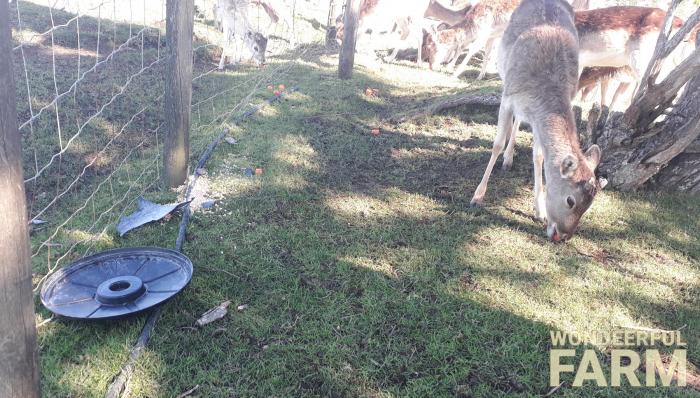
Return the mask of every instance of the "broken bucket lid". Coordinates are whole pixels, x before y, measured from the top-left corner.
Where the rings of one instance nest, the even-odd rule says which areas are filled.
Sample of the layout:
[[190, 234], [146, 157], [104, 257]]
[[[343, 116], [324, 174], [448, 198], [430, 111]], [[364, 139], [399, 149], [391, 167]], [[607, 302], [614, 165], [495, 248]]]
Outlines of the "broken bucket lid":
[[46, 280], [41, 290], [41, 300], [45, 307], [55, 314], [75, 319], [105, 319], [130, 315], [158, 305], [173, 297], [187, 286], [192, 277], [193, 265], [187, 257], [180, 253], [169, 249], [145, 247], [117, 249], [103, 252], [83, 258], [59, 270]]

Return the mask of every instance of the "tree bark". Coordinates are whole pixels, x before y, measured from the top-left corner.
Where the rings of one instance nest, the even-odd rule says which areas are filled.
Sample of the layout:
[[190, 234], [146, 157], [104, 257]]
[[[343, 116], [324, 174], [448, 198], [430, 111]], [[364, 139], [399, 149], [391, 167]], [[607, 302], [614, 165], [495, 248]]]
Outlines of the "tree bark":
[[[681, 41], [684, 36], [700, 19], [700, 8], [670, 40], [667, 31], [661, 33], [653, 57], [631, 105], [626, 112], [610, 114], [604, 124], [589, 120], [589, 126], [598, 125], [593, 135], [595, 141], [603, 150], [603, 160], [598, 168], [608, 179], [612, 186], [622, 190], [635, 190], [647, 185], [660, 189], [700, 192], [700, 154], [694, 148], [700, 147], [700, 77], [700, 49], [697, 41], [695, 51], [679, 65], [661, 82], [656, 82], [662, 62]], [[672, 18], [672, 12], [680, 1], [675, 0], [668, 11], [667, 22]], [[677, 98], [679, 92], [683, 93]]]
[[17, 122], [15, 89], [8, 2], [0, 0], [0, 53], [6, 55], [0, 58], [0, 122], [0, 382], [0, 397], [17, 398], [31, 398], [39, 396], [39, 376], [36, 346], [36, 332], [31, 275], [31, 267], [24, 185], [23, 179], [21, 141]]
[[359, 13], [360, 0], [347, 0], [344, 15], [344, 23], [343, 27], [344, 31], [344, 36], [339, 59], [339, 77], [342, 79], [350, 79], [352, 76], [354, 65], [354, 60], [356, 47], [357, 33], [357, 28]]
[[193, 50], [192, 43], [194, 20], [194, 0], [167, 0], [167, 15], [166, 30], [169, 55], [166, 65], [165, 98], [164, 105], [166, 133], [164, 145], [164, 171], [163, 176], [166, 187], [170, 188], [182, 185], [188, 176], [190, 115], [192, 91]]

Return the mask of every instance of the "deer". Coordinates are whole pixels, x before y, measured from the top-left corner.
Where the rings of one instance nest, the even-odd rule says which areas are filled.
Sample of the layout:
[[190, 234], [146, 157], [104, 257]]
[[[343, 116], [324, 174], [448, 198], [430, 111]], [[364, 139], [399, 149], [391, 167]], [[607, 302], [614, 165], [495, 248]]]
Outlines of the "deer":
[[[597, 80], [603, 83], [601, 94], [601, 106], [606, 105], [607, 82], [613, 77], [620, 82], [609, 108], [613, 106], [618, 99], [639, 83], [652, 56], [657, 38], [667, 13], [659, 8], [630, 6], [616, 6], [612, 7], [575, 12], [574, 21], [579, 37], [579, 70], [589, 67], [605, 67], [609, 76], [599, 75]], [[692, 46], [697, 29], [696, 28], [666, 61], [662, 70], [661, 76], [678, 63]], [[513, 162], [516, 130], [514, 128], [504, 155], [503, 170], [509, 169]], [[672, 22], [674, 31], [683, 25], [683, 21], [675, 16]]]
[[464, 5], [461, 9], [455, 10], [446, 7], [435, 0], [431, 0], [424, 14], [425, 18], [437, 21], [444, 24], [445, 27], [450, 27], [458, 24], [464, 20], [472, 7], [470, 4]]
[[218, 0], [215, 6], [215, 19], [219, 21], [223, 32], [222, 52], [218, 68], [220, 70], [225, 70], [227, 55], [234, 59], [230, 64], [236, 64], [242, 61], [244, 53], [242, 50], [248, 50], [256, 64], [260, 66], [265, 64], [265, 54], [267, 46], [267, 38], [260, 33], [253, 30], [248, 17], [249, 0]]
[[[269, 24], [264, 30], [269, 33], [273, 25], [282, 24], [285, 26], [288, 32], [293, 32], [293, 17], [292, 12], [284, 1], [264, 0], [250, 0], [250, 4], [262, 8], [269, 19]], [[289, 44], [292, 48], [296, 46], [296, 39], [293, 34], [289, 36]]]
[[462, 22], [471, 8], [471, 4], [467, 4], [462, 8], [458, 10], [451, 9], [444, 6], [435, 0], [431, 0], [429, 6], [423, 17], [438, 22], [424, 28], [421, 51], [421, 56], [428, 61], [429, 67], [432, 71], [435, 63], [435, 55], [437, 52], [437, 46], [433, 38], [435, 32], [447, 29]]
[[[371, 30], [373, 35], [376, 31], [398, 33], [400, 41], [405, 42], [411, 36], [423, 31], [424, 19], [434, 20], [446, 26], [450, 26], [458, 23], [464, 19], [471, 7], [470, 4], [460, 9], [456, 10], [445, 7], [436, 0], [430, 0], [426, 3], [422, 0], [415, 2], [405, 2], [397, 0], [362, 0], [360, 7], [359, 21], [360, 27], [359, 32]], [[337, 20], [337, 29], [336, 38], [341, 45], [344, 34], [342, 21]], [[400, 47], [396, 45], [386, 61], [393, 61], [396, 57]], [[421, 64], [422, 56], [421, 52], [422, 48], [423, 36], [421, 36], [418, 48], [418, 64]], [[397, 13], [397, 9], [402, 11]]]
[[579, 70], [579, 38], [574, 22], [574, 9], [564, 0], [524, 0], [515, 10], [502, 38], [499, 48], [499, 73], [503, 81], [503, 89], [498, 118], [498, 130], [484, 175], [471, 200], [471, 206], [482, 206], [490, 175], [498, 157], [502, 153], [507, 139], [514, 127], [514, 118], [528, 122], [533, 130], [534, 198], [536, 217], [545, 223], [547, 236], [551, 242], [562, 242], [571, 238], [577, 229], [581, 218], [591, 205], [596, 195], [604, 186], [604, 181], [596, 178], [595, 171], [603, 155], [598, 145], [593, 145], [583, 152], [579, 144], [571, 102], [576, 93]]
[[[575, 23], [580, 37], [580, 67], [629, 67], [632, 74], [637, 81], [642, 77], [652, 56], [658, 36], [667, 13], [659, 8], [630, 6], [616, 6], [612, 7], [575, 12]], [[683, 25], [683, 21], [678, 17], [674, 17], [672, 23], [675, 31]]]
[[[483, 49], [485, 53], [482, 68], [476, 80], [484, 79], [486, 71], [487, 61], [498, 40], [508, 24], [511, 15], [519, 4], [521, 0], [495, 0], [480, 2], [469, 9], [463, 21], [449, 28], [432, 32], [431, 39], [435, 44], [427, 43], [425, 47], [434, 47], [436, 51], [427, 53], [431, 69], [436, 64], [442, 64], [452, 60], [449, 68], [454, 69], [453, 76], [458, 77], [465, 71], [468, 63], [475, 54]], [[464, 52], [468, 53], [458, 67], [456, 65], [458, 59]]]

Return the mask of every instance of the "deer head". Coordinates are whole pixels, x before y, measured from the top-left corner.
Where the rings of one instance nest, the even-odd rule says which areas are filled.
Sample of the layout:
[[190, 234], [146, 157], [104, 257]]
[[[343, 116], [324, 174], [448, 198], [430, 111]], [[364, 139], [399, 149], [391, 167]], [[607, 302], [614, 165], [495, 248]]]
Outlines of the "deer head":
[[595, 196], [608, 183], [604, 178], [596, 179], [595, 170], [600, 162], [601, 156], [601, 150], [597, 145], [593, 145], [584, 153], [577, 156], [573, 154], [566, 155], [559, 163], [548, 167], [546, 175], [546, 200], [547, 222], [547, 234], [550, 240], [557, 242], [569, 239], [574, 233], [579, 223], [580, 219], [590, 206]]
[[266, 61], [265, 56], [268, 39], [260, 33], [249, 30], [246, 33], [244, 37], [244, 42], [247, 48], [251, 51], [253, 60], [255, 61], [258, 66], [264, 65]]

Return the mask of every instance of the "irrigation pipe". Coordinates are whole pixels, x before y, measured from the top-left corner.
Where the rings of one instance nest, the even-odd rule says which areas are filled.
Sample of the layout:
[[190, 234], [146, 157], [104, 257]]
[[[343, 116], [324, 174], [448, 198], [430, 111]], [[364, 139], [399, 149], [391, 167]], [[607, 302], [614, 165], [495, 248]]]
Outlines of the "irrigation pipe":
[[[147, 345], [158, 321], [164, 309], [164, 305], [160, 305], [151, 311], [143, 327], [135, 344], [130, 351], [128, 358], [122, 367], [120, 372], [114, 379], [107, 390], [104, 398], [119, 398], [124, 390], [134, 370], [137, 361]], [[185, 201], [190, 201], [193, 189], [199, 176], [198, 171], [204, 167], [214, 151], [229, 131], [228, 128], [224, 128], [221, 132], [207, 147], [200, 157], [194, 171], [190, 177], [185, 195]], [[188, 204], [184, 207], [183, 216], [179, 225], [178, 235], [176, 241], [175, 250], [181, 253], [186, 234], [186, 230], [191, 214], [190, 204]], [[288, 94], [282, 92], [280, 95], [271, 98], [261, 104], [256, 106], [252, 106], [236, 119], [234, 123], [240, 123], [267, 106], [280, 101]], [[292, 93], [298, 91], [298, 87], [293, 87], [287, 93]]]

